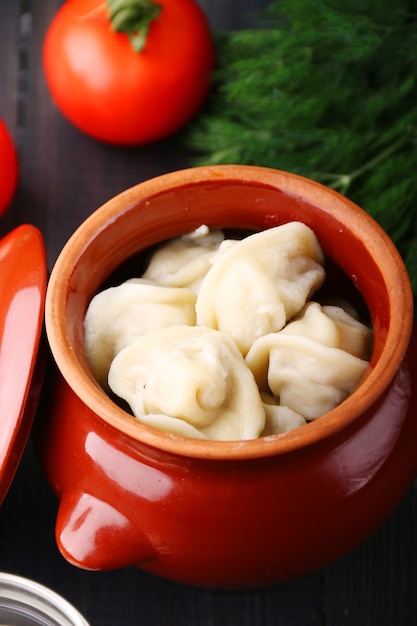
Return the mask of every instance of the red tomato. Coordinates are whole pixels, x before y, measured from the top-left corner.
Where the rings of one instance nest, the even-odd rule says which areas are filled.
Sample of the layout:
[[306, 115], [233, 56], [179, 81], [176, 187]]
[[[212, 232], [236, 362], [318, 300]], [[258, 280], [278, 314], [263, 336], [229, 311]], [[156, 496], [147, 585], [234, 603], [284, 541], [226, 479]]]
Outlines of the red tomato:
[[197, 111], [206, 97], [214, 64], [214, 49], [210, 30], [205, 16], [194, 0], [156, 0], [162, 7], [161, 14], [151, 22], [144, 48], [141, 52], [134, 52], [127, 34], [114, 32], [108, 17], [108, 9], [104, 0], [72, 0], [63, 4], [55, 16], [46, 33], [43, 52], [43, 65], [47, 84], [54, 102], [63, 115], [82, 131], [102, 141], [122, 145], [147, 143], [169, 135], [183, 126]]
[[12, 139], [4, 123], [0, 118], [0, 216], [5, 212], [12, 199], [16, 188], [18, 176], [18, 163], [16, 151]]

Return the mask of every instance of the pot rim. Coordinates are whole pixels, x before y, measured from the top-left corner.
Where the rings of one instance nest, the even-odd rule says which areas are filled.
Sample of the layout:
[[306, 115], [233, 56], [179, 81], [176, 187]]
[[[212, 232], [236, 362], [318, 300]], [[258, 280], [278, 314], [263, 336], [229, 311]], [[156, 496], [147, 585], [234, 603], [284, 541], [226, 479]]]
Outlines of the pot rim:
[[[218, 460], [242, 460], [275, 456], [304, 448], [334, 435], [353, 424], [364, 415], [390, 385], [407, 351], [413, 325], [413, 299], [408, 274], [400, 255], [390, 238], [369, 214], [345, 197], [319, 183], [295, 174], [259, 166], [222, 165], [190, 168], [168, 173], [142, 182], [118, 194], [92, 213], [77, 229], [66, 243], [56, 261], [51, 273], [46, 297], [45, 316], [46, 331], [52, 354], [63, 377], [74, 392], [90, 409], [95, 415], [137, 442], [177, 456]], [[73, 351], [66, 331], [65, 316], [68, 287], [73, 273], [64, 268], [74, 268], [88, 245], [106, 225], [114, 220], [114, 214], [127, 212], [141, 200], [170, 188], [181, 187], [187, 184], [202, 183], [214, 180], [222, 180], [229, 183], [255, 183], [283, 189], [290, 194], [303, 197], [307, 186], [310, 194], [308, 201], [337, 216], [338, 222], [348, 230], [357, 228], [374, 260], [384, 260], [384, 274], [390, 306], [390, 318], [384, 348], [375, 366], [370, 367], [356, 390], [337, 407], [318, 419], [287, 433], [245, 441], [218, 441], [193, 439], [158, 430], [142, 423], [118, 407], [99, 386], [88, 377]], [[122, 201], [123, 209], [118, 206]]]

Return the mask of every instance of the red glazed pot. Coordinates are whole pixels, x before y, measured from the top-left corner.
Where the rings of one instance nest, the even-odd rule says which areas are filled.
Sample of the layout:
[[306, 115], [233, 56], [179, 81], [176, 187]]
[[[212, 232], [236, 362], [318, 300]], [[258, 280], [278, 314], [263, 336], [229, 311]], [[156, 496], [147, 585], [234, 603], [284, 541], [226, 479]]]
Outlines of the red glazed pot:
[[[407, 273], [397, 251], [382, 229], [359, 207], [326, 187], [295, 175], [260, 167], [222, 166], [178, 171], [144, 182], [109, 201], [82, 224], [63, 249], [52, 272], [46, 300], [46, 330], [57, 369], [48, 397], [49, 406], [36, 428], [35, 437], [43, 467], [60, 500], [56, 528], [58, 546], [68, 561], [82, 568], [98, 570], [133, 565], [175, 581], [216, 588], [247, 588], [273, 584], [316, 570], [350, 550], [374, 531], [397, 505], [417, 472], [416, 375], [416, 350], [410, 346], [413, 322], [413, 302]], [[329, 291], [365, 302], [375, 333], [371, 364], [361, 384], [347, 400], [320, 419], [286, 434], [242, 442], [220, 442], [189, 439], [146, 427], [118, 407], [94, 381], [83, 350], [83, 319], [90, 299], [116, 270], [115, 283], [140, 273], [140, 252], [158, 242], [191, 231], [204, 223], [213, 228], [260, 230], [294, 220], [303, 221], [315, 231], [328, 260]]]

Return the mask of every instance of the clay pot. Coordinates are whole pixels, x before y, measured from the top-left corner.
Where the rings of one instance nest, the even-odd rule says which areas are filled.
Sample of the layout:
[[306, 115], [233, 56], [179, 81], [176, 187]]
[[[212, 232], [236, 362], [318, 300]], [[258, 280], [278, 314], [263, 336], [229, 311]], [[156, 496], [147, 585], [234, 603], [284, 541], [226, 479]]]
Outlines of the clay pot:
[[[57, 369], [48, 394], [49, 406], [36, 424], [35, 439], [43, 467], [60, 500], [56, 529], [58, 546], [67, 560], [79, 567], [98, 570], [135, 565], [163, 577], [194, 585], [221, 588], [247, 588], [273, 584], [316, 570], [347, 552], [373, 532], [398, 504], [417, 472], [415, 403], [416, 349], [410, 346], [413, 323], [413, 305], [408, 276], [398, 252], [381, 228], [360, 208], [328, 188], [295, 175], [264, 168], [244, 166], [218, 166], [177, 171], [142, 183], [111, 199], [82, 224], [63, 249], [51, 274], [46, 303], [46, 330]], [[199, 226], [256, 231], [294, 220], [302, 221], [314, 230], [328, 259], [328, 291], [352, 299], [370, 319], [374, 330], [374, 346], [370, 366], [358, 389], [338, 407], [316, 421], [288, 433], [244, 442], [214, 442], [184, 438], [144, 426], [112, 401], [94, 380], [83, 351], [83, 320], [90, 298], [105, 285], [140, 274], [144, 251], [160, 241], [191, 231]]]

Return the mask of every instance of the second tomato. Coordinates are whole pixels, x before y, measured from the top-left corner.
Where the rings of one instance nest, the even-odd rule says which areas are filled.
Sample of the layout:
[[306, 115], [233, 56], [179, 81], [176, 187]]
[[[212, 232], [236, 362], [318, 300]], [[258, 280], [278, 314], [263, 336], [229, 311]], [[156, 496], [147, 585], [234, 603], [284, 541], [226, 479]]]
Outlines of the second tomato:
[[[100, 0], [72, 0], [63, 4], [55, 16], [46, 34], [43, 52], [43, 64], [47, 84], [54, 102], [63, 115], [79, 129], [101, 141], [122, 145], [144, 144], [162, 138], [178, 130], [191, 119], [201, 106], [208, 92], [214, 64], [214, 49], [210, 29], [202, 9], [192, 0], [158, 0], [157, 16], [151, 20], [143, 49], [139, 52], [135, 51], [126, 32], [115, 32], [109, 13], [111, 2]], [[127, 8], [138, 5], [154, 5], [147, 0], [126, 0]]]
[[18, 171], [19, 167], [17, 154], [15, 146], [11, 136], [3, 120], [0, 117], [0, 217], [4, 214], [12, 201], [16, 188], [18, 180]]

